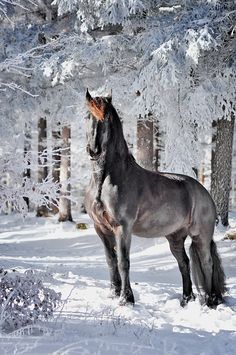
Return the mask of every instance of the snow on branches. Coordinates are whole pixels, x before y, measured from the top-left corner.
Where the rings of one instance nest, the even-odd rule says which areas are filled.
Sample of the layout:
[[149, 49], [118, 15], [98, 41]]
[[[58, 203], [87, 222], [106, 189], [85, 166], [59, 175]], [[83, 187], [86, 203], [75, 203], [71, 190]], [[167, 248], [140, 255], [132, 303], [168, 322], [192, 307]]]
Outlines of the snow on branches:
[[[51, 205], [56, 203], [59, 196], [59, 182], [55, 182], [52, 177], [48, 176], [41, 182], [36, 182], [33, 178], [29, 178], [24, 174], [27, 169], [34, 169], [33, 163], [31, 163], [31, 152], [25, 155], [23, 161], [15, 160], [11, 155], [8, 160], [5, 156], [0, 158], [0, 173], [1, 177], [0, 186], [0, 212], [5, 212], [11, 209], [19, 212], [24, 215], [29, 211], [26, 202], [27, 197], [35, 206], [43, 205], [46, 206], [50, 209]], [[44, 160], [45, 151], [38, 158]]]
[[[4, 19], [5, 17], [14, 27], [14, 23], [11, 18], [12, 16], [13, 8], [15, 7], [20, 9], [21, 10], [25, 11], [29, 11], [29, 6], [32, 5], [35, 7], [37, 6], [36, 0], [0, 0], [0, 20]], [[11, 15], [9, 14], [10, 12], [11, 14]]]

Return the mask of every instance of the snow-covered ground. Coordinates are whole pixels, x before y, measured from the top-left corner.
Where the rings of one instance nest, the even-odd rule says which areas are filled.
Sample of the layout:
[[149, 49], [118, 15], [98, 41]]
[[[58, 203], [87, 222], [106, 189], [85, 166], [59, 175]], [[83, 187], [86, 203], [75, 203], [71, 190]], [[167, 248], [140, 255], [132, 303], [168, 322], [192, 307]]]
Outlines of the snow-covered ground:
[[[87, 222], [88, 230], [79, 230], [71, 223], [58, 224], [55, 218], [37, 218], [30, 216], [23, 221], [19, 215], [0, 216], [0, 248], [1, 268], [15, 268], [23, 271], [30, 268], [51, 273], [54, 278], [49, 286], [62, 293], [63, 303], [51, 321], [38, 324], [38, 326], [16, 331], [10, 334], [0, 334], [0, 354], [42, 354], [67, 355], [104, 354], [108, 355], [129, 354], [141, 355], [164, 354], [202, 354], [236, 354], [236, 241], [223, 240], [224, 231], [216, 231], [215, 237], [223, 262], [227, 279], [228, 292], [225, 298], [226, 302], [214, 310], [201, 306], [198, 300], [189, 304], [184, 309], [179, 306], [179, 299], [182, 291], [181, 278], [176, 262], [170, 252], [165, 238], [149, 240], [133, 237], [131, 255], [131, 280], [136, 302], [134, 307], [128, 306], [122, 307], [118, 306], [118, 301], [107, 298], [109, 287], [109, 279], [102, 245], [93, 228], [90, 219], [85, 215], [80, 215], [76, 222]], [[236, 227], [236, 218], [231, 218], [231, 226]]]

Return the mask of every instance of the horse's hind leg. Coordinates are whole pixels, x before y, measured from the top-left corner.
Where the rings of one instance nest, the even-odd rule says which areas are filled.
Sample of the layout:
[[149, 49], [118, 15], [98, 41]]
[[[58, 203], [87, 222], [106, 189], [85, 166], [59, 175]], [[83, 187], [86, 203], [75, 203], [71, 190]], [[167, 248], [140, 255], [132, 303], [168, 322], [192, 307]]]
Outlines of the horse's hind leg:
[[192, 261], [193, 274], [195, 283], [199, 291], [199, 286], [201, 286], [205, 292], [206, 296], [206, 301], [207, 305], [211, 307], [213, 306], [212, 293], [212, 282], [213, 268], [213, 264], [210, 245], [212, 240], [202, 234], [199, 235], [192, 237], [193, 241], [190, 247], [190, 253]]
[[167, 236], [166, 237], [169, 243], [170, 249], [173, 255], [176, 259], [178, 263], [179, 269], [181, 273], [182, 277], [183, 287], [183, 294], [182, 299], [180, 303], [183, 307], [189, 302], [187, 301], [193, 300], [196, 298], [195, 297], [192, 290], [192, 284], [190, 276], [189, 258], [188, 257], [185, 250], [184, 245], [185, 240], [187, 236], [187, 234], [185, 230], [181, 230], [181, 231], [175, 233]]
[[197, 236], [192, 237], [193, 241], [190, 248], [195, 282], [197, 287], [199, 288], [198, 285], [202, 286], [202, 287], [206, 294], [206, 304], [210, 307], [214, 307], [222, 302], [222, 296], [225, 290], [225, 277], [224, 273], [218, 253], [214, 242], [212, 239], [212, 234], [205, 234], [203, 233]]
[[105, 228], [103, 228], [99, 225], [95, 225], [95, 229], [98, 235], [102, 241], [104, 246], [105, 251], [106, 259], [108, 266], [110, 275], [111, 287], [111, 297], [118, 297], [120, 296], [121, 288], [121, 280], [118, 268], [118, 264], [116, 250], [116, 243], [115, 238], [113, 233]]

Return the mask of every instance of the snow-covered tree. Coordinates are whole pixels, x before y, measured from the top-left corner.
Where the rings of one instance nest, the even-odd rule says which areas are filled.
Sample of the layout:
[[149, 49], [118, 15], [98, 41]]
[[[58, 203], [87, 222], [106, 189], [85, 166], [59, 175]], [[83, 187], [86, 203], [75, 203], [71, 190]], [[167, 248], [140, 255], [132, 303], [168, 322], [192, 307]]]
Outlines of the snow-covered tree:
[[[17, 111], [10, 114], [7, 102], [12, 101], [13, 106], [22, 107], [23, 100], [32, 117], [38, 118], [47, 111], [52, 122], [60, 122], [65, 126], [70, 122], [72, 129], [72, 146], [74, 129], [82, 136], [84, 132], [82, 119], [85, 114], [84, 95], [87, 86], [95, 94], [103, 94], [113, 88], [113, 102], [123, 119], [125, 130], [133, 141], [137, 117], [145, 117], [150, 111], [158, 122], [159, 130], [164, 133], [165, 152], [162, 156], [161, 169], [194, 174], [194, 170], [198, 169], [201, 159], [200, 138], [210, 131], [212, 121], [221, 117], [223, 99], [228, 103], [235, 99], [235, 81], [229, 86], [229, 76], [221, 75], [227, 71], [235, 76], [235, 12], [234, 1], [189, 0], [167, 1], [149, 0], [141, 1], [137, 0], [111, 1], [54, 0], [35, 3], [39, 7], [45, 5], [49, 10], [58, 11], [58, 17], [43, 16], [38, 17], [36, 10], [27, 15], [27, 22], [17, 21], [14, 31], [4, 22], [4, 49], [0, 66], [0, 82], [5, 98], [1, 99], [5, 110], [3, 116], [16, 119]], [[34, 95], [21, 94], [19, 90]], [[136, 96], [138, 90], [140, 95]]]

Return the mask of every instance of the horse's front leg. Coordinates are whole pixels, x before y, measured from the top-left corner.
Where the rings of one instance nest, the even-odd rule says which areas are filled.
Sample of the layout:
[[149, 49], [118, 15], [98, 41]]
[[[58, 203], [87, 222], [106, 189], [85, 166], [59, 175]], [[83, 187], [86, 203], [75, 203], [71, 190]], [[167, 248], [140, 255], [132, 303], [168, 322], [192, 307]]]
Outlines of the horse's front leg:
[[119, 297], [121, 292], [121, 280], [118, 268], [118, 265], [116, 251], [116, 241], [113, 233], [105, 228], [95, 224], [95, 229], [98, 235], [102, 241], [104, 246], [105, 253], [110, 275], [111, 287], [110, 297]]
[[127, 302], [128, 303], [134, 304], [134, 298], [132, 290], [130, 284], [129, 276], [130, 262], [130, 255], [129, 257], [130, 250], [131, 238], [131, 234], [124, 226], [120, 226], [115, 228], [115, 233], [117, 248], [118, 267], [121, 279], [121, 291], [119, 304], [124, 306]]

